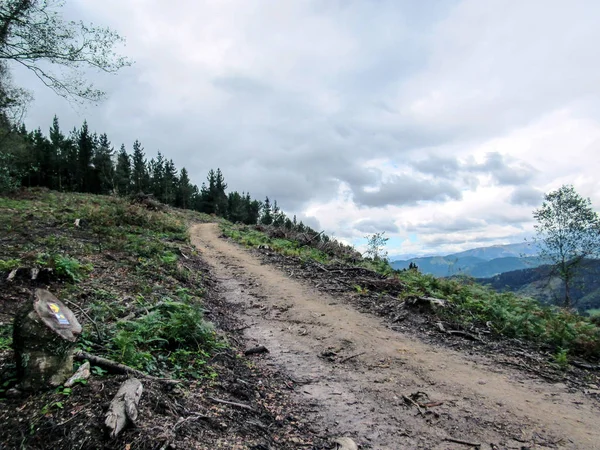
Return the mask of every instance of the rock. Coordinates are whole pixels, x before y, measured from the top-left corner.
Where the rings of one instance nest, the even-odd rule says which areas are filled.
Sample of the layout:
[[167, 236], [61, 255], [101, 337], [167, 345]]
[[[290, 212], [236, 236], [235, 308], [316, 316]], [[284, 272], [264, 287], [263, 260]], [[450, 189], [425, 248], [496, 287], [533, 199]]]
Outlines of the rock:
[[333, 443], [336, 444], [335, 449], [338, 450], [358, 450], [358, 446], [357, 445], [351, 438], [345, 437], [341, 437], [333, 440]]
[[21, 391], [15, 388], [11, 388], [6, 391], [6, 397], [9, 398], [17, 398], [21, 397], [22, 393]]
[[19, 384], [19, 388], [26, 391], [34, 391], [46, 389], [61, 385], [73, 374], [73, 351], [75, 343], [82, 330], [81, 326], [73, 313], [49, 291], [42, 289], [36, 289], [32, 300], [27, 302], [23, 308], [16, 314], [14, 324], [13, 339]]
[[65, 387], [71, 387], [79, 380], [87, 380], [91, 374], [90, 369], [90, 365], [89, 361], [84, 362], [78, 369], [64, 384]]

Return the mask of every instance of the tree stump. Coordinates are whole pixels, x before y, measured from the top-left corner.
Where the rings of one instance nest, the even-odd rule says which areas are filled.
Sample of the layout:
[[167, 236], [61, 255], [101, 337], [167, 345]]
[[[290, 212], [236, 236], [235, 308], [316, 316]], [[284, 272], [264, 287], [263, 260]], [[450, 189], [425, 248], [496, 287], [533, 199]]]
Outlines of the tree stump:
[[28, 391], [35, 391], [59, 386], [73, 374], [73, 351], [76, 340], [81, 333], [82, 328], [74, 314], [59, 300], [47, 290], [41, 289], [36, 289], [32, 298], [17, 314], [14, 321], [13, 340], [20, 389]]

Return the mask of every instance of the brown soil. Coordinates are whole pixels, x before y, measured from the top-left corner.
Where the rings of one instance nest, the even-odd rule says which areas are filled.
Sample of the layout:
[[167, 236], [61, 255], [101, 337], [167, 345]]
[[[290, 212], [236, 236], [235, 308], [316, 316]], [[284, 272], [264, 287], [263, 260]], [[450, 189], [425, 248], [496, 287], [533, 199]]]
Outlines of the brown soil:
[[563, 383], [550, 383], [494, 361], [494, 356], [469, 355], [449, 349], [441, 344], [427, 343], [404, 331], [390, 330], [380, 318], [357, 310], [340, 296], [331, 296], [306, 283], [291, 279], [284, 272], [263, 263], [256, 257], [233, 243], [219, 238], [220, 233], [217, 224], [202, 224], [192, 227], [192, 240], [217, 277], [222, 298], [229, 302], [247, 327], [244, 332], [250, 346], [265, 345], [271, 352], [265, 357], [261, 355], [259, 365], [283, 372], [296, 382], [295, 396], [305, 407], [316, 431], [331, 436], [349, 435], [364, 448], [387, 449], [410, 448], [445, 449], [478, 448], [568, 448], [587, 449], [600, 448], [599, 408], [591, 398]]

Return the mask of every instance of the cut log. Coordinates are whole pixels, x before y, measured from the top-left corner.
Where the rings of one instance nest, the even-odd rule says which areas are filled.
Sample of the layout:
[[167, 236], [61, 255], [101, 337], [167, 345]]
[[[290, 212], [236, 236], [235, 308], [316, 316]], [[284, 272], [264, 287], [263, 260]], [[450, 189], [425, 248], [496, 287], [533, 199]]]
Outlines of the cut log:
[[20, 389], [28, 391], [35, 391], [55, 387], [64, 383], [73, 374], [73, 351], [77, 338], [81, 334], [82, 328], [74, 314], [59, 300], [49, 291], [42, 289], [35, 289], [32, 301], [28, 301], [15, 317], [13, 335], [13, 346], [15, 354]]
[[120, 387], [117, 393], [111, 402], [109, 409], [106, 415], [105, 424], [111, 437], [116, 437], [125, 427], [129, 422], [134, 424], [138, 416], [138, 411], [137, 407], [143, 391], [143, 385], [138, 379], [132, 378], [125, 381]]

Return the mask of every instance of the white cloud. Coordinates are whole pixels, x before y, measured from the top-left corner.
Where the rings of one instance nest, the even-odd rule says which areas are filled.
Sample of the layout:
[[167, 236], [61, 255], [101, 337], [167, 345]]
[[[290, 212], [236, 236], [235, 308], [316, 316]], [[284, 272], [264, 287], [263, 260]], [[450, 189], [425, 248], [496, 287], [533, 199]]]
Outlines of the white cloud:
[[379, 224], [390, 236], [390, 254], [456, 251], [482, 244], [516, 242], [532, 229], [531, 212], [537, 195], [569, 182], [600, 207], [600, 119], [600, 94], [597, 88], [600, 71], [597, 43], [600, 39], [600, 3], [593, 0], [534, 0], [507, 4], [502, 0], [476, 0], [425, 2], [386, 0], [374, 5], [368, 0], [343, 2], [301, 1], [184, 0], [168, 3], [161, 0], [82, 0], [66, 6], [69, 16], [108, 25], [127, 37], [125, 52], [138, 63], [116, 77], [97, 76], [98, 83], [111, 94], [100, 107], [74, 110], [20, 71], [16, 79], [35, 90], [37, 100], [27, 120], [28, 126], [47, 128], [56, 112], [65, 130], [81, 124], [85, 116], [93, 129], [107, 133], [115, 146], [140, 139], [151, 157], [158, 149], [189, 171], [194, 182], [201, 184], [209, 168], [221, 167], [231, 189], [250, 191], [256, 198], [275, 197], [286, 212], [300, 216], [352, 243]]

